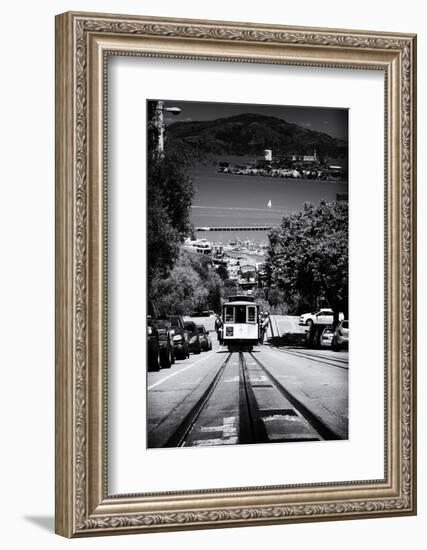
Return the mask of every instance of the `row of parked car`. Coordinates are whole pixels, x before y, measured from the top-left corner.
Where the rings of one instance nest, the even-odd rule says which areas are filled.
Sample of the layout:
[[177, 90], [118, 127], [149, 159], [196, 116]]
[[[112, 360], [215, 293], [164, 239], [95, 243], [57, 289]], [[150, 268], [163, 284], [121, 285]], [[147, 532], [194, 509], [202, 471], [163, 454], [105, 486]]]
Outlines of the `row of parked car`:
[[320, 345], [323, 347], [331, 347], [335, 351], [339, 351], [342, 349], [348, 349], [349, 341], [349, 320], [341, 320], [335, 328], [329, 327], [324, 328], [321, 334], [320, 339]]
[[330, 347], [337, 352], [341, 349], [348, 349], [349, 337], [349, 321], [344, 318], [344, 315], [341, 311], [338, 315], [339, 322], [334, 329], [333, 326], [334, 316], [331, 308], [323, 308], [317, 311], [303, 314], [299, 317], [299, 325], [303, 325], [307, 326], [311, 334], [307, 335], [312, 337], [313, 343], [325, 347]]
[[193, 321], [185, 321], [181, 315], [171, 315], [164, 317], [149, 315], [147, 324], [148, 330], [148, 370], [153, 371], [157, 371], [161, 368], [169, 368], [174, 364], [176, 359], [187, 359], [191, 353], [199, 354], [203, 351], [208, 351], [212, 349], [212, 342], [209, 333], [203, 325], [197, 324]]

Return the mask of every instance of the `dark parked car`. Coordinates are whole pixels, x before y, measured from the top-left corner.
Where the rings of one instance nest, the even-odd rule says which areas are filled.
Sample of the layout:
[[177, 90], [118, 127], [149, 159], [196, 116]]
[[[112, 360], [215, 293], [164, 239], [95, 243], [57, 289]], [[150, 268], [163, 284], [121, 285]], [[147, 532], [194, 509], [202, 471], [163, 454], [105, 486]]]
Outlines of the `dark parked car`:
[[196, 324], [192, 321], [185, 321], [185, 328], [188, 333], [188, 337], [189, 351], [196, 354], [201, 354], [201, 344]]
[[212, 349], [212, 344], [211, 339], [209, 333], [204, 326], [205, 325], [196, 325], [198, 333], [202, 351], [208, 351]]
[[148, 303], [147, 320], [147, 340], [148, 370], [152, 370], [157, 371], [161, 368], [170, 368], [175, 361], [175, 353], [173, 343], [173, 332], [168, 321], [159, 319], [159, 313], [155, 303], [149, 299]]
[[332, 348], [334, 351], [338, 351], [341, 349], [348, 349], [349, 343], [349, 320], [342, 320], [337, 326], [334, 333], [332, 341]]
[[175, 353], [173, 343], [173, 333], [170, 329], [170, 325], [167, 322], [148, 316], [147, 320], [148, 354], [148, 370], [153, 371], [157, 371], [161, 368], [170, 368], [175, 361]]
[[185, 326], [182, 316], [178, 315], [170, 315], [167, 319], [170, 324], [171, 330], [173, 330], [173, 341], [175, 356], [178, 359], [184, 359], [189, 357], [189, 340], [188, 333]]
[[169, 321], [158, 319], [156, 321], [158, 338], [160, 351], [160, 362], [162, 368], [170, 368], [175, 361], [175, 352], [173, 340], [174, 332], [169, 322]]
[[160, 351], [159, 339], [158, 337], [157, 326], [155, 322], [150, 315], [147, 318], [147, 339], [148, 371], [159, 371], [161, 366]]

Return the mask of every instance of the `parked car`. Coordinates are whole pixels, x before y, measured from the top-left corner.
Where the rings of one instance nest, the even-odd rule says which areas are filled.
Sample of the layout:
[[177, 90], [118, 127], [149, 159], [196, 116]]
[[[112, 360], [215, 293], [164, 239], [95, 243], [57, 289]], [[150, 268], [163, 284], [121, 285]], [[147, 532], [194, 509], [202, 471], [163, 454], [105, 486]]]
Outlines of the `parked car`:
[[334, 351], [338, 351], [341, 349], [348, 349], [349, 341], [349, 320], [342, 320], [336, 327], [332, 341], [332, 348]]
[[[323, 308], [313, 313], [306, 313], [301, 315], [299, 319], [299, 325], [305, 325], [310, 327], [314, 324], [319, 325], [333, 325], [333, 310], [329, 308]], [[344, 320], [344, 314], [340, 312], [339, 315], [339, 321]]]
[[173, 331], [171, 331], [169, 323], [153, 317], [149, 315], [147, 319], [148, 357], [148, 370], [157, 371], [161, 368], [170, 368], [175, 361], [175, 355], [173, 341]]
[[147, 318], [147, 348], [148, 370], [151, 371], [157, 371], [161, 369], [160, 349], [159, 340], [157, 330], [157, 326], [155, 322], [150, 315]]
[[158, 339], [160, 351], [160, 363], [162, 368], [170, 368], [175, 361], [175, 352], [173, 338], [174, 334], [174, 330], [172, 329], [169, 321], [160, 319], [156, 320]]
[[184, 324], [188, 334], [188, 343], [189, 351], [195, 354], [201, 354], [201, 344], [196, 324], [192, 321], [185, 321]]
[[332, 342], [335, 332], [333, 328], [331, 327], [327, 327], [323, 329], [323, 330], [320, 337], [320, 342], [319, 342], [321, 347], [330, 347], [332, 346]]
[[198, 333], [202, 351], [207, 351], [212, 350], [212, 342], [209, 333], [204, 326], [205, 325], [196, 325], [196, 326]]
[[171, 315], [167, 318], [170, 323], [171, 329], [173, 332], [173, 340], [175, 357], [178, 359], [185, 359], [189, 357], [189, 342], [188, 331], [186, 330], [184, 321], [181, 315]]

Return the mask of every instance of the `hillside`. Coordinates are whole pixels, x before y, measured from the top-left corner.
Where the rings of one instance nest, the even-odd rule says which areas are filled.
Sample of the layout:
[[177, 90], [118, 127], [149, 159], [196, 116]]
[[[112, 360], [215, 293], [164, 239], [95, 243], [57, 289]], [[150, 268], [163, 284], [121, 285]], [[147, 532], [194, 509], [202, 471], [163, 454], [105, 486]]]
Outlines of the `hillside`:
[[275, 117], [248, 113], [229, 117], [205, 121], [198, 121], [176, 122], [167, 127], [167, 135], [169, 140], [186, 145], [195, 151], [223, 155], [262, 155], [265, 149], [272, 149], [274, 154], [311, 154], [315, 148], [319, 156], [347, 157], [347, 141], [334, 138], [324, 133], [311, 130]]

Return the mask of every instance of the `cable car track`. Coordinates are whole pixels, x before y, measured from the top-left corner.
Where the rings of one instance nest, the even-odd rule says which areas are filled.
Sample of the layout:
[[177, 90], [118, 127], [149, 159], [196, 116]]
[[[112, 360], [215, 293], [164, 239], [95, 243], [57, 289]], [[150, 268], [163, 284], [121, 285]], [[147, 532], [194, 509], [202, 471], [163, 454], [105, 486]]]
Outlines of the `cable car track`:
[[243, 352], [239, 352], [240, 373], [241, 373], [239, 384], [240, 384], [240, 423], [239, 444], [265, 443], [269, 441], [265, 426], [262, 420], [260, 411], [253, 389]]
[[348, 364], [348, 359], [340, 358], [335, 351], [335, 356], [324, 355], [304, 349], [305, 350], [294, 349], [296, 350], [290, 350], [296, 353], [303, 354], [308, 356], [317, 358], [325, 360], [328, 359], [333, 362], [341, 363], [344, 364]]
[[[337, 440], [341, 438], [276, 379], [266, 366], [259, 360], [253, 352], [229, 352], [214, 377], [200, 398], [182, 420], [168, 440], [165, 447], [175, 447], [230, 444], [230, 440], [222, 440], [220, 435], [214, 438], [212, 434], [224, 427], [226, 423], [222, 412], [216, 417], [212, 417], [212, 411], [223, 410], [218, 406], [224, 407], [224, 399], [232, 400], [227, 404], [228, 410], [234, 411], [236, 422], [236, 437], [233, 443], [244, 444], [269, 443], [323, 440]], [[227, 399], [224, 395], [223, 390], [228, 383], [235, 388]], [[237, 354], [238, 362], [230, 362], [231, 358], [235, 359]]]
[[307, 407], [279, 382], [263, 363], [252, 353], [249, 354], [271, 381], [277, 389], [283, 396], [314, 429], [320, 436], [323, 440], [338, 440], [342, 438], [328, 427], [320, 418], [310, 411]]
[[[285, 354], [289, 354], [294, 356], [303, 358], [308, 359], [315, 362], [325, 364], [332, 367], [339, 368], [344, 370], [348, 370], [348, 361], [340, 359], [330, 359], [330, 361], [326, 360], [330, 358], [324, 356], [307, 353], [300, 352], [296, 350], [291, 350], [274, 347], [274, 349], [280, 352]], [[343, 364], [336, 364], [341, 363]]]
[[206, 406], [212, 394], [217, 386], [232, 355], [232, 353], [229, 353], [221, 365], [217, 373], [195, 405], [191, 409], [184, 419], [166, 443], [165, 447], [180, 447], [185, 445], [186, 438], [194, 426], [203, 410]]

